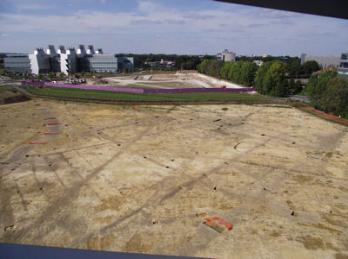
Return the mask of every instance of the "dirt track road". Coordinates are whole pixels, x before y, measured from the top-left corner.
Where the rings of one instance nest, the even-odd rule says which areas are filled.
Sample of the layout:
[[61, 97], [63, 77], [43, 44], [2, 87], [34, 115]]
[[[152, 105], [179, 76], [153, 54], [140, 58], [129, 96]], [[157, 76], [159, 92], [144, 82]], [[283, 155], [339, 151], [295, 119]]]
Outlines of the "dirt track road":
[[[0, 242], [10, 242], [67, 247], [224, 258], [344, 258], [348, 251], [348, 128], [322, 120], [293, 108], [237, 105], [167, 106], [153, 105], [131, 106], [119, 106], [35, 100], [0, 107]], [[202, 224], [205, 217], [218, 215], [233, 224], [233, 230], [220, 233]]]

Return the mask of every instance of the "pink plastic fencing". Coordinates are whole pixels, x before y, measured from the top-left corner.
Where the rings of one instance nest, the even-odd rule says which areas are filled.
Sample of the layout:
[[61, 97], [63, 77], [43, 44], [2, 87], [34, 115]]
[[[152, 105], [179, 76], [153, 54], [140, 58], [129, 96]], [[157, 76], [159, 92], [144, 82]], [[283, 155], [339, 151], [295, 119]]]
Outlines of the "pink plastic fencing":
[[238, 93], [251, 92], [256, 90], [253, 88], [178, 88], [176, 89], [144, 89], [144, 93], [191, 93], [199, 92], [203, 93], [214, 92], [233, 93]]
[[22, 81], [22, 85], [25, 86], [43, 87], [52, 88], [80, 89], [85, 90], [106, 91], [120, 93], [126, 93], [147, 94], [151, 93], [152, 94], [178, 93], [193, 93], [198, 92], [205, 93], [211, 92], [234, 93], [241, 93], [252, 92], [256, 89], [252, 87], [236, 88], [183, 88], [169, 89], [165, 88], [159, 89], [148, 88], [130, 87], [107, 86], [103, 85], [78, 85], [59, 83], [54, 83], [46, 81], [32, 80], [26, 80]]

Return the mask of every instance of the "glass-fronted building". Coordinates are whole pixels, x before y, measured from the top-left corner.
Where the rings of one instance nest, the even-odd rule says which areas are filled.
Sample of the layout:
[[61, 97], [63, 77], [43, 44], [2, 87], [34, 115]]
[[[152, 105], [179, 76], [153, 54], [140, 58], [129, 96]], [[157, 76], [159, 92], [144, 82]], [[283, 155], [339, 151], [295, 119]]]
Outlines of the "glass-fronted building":
[[18, 53], [14, 54], [7, 54], [5, 58], [4, 59], [4, 68], [8, 71], [14, 73], [20, 73], [24, 74], [31, 73], [31, 66], [29, 56], [28, 54], [23, 54]]
[[96, 54], [87, 58], [89, 65], [89, 70], [92, 72], [100, 72], [117, 73], [118, 71], [118, 58], [114, 55], [113, 55]]
[[60, 72], [66, 74], [66, 75], [81, 72], [112, 73], [133, 71], [134, 65], [134, 61], [133, 57], [118, 57], [115, 55], [111, 55], [103, 54], [102, 48], [95, 51], [92, 45], [85, 49], [84, 45], [80, 44], [77, 51], [73, 48], [64, 49], [66, 48], [64, 46], [60, 46], [57, 51], [55, 49], [53, 45], [49, 45], [48, 49], [44, 50], [40, 48], [36, 49], [32, 54], [5, 54], [7, 55], [4, 59], [4, 67], [6, 71], [17, 73], [29, 73], [37, 75], [53, 72], [54, 73]]

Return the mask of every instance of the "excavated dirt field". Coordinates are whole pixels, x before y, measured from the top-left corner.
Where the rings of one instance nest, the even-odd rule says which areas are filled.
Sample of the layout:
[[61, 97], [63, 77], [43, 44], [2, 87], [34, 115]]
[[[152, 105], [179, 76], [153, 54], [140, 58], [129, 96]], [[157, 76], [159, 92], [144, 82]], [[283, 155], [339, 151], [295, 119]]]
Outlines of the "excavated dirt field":
[[[210, 88], [219, 88], [223, 87], [232, 88], [239, 88], [244, 87], [234, 83], [221, 80], [208, 76], [195, 72], [178, 72], [174, 73], [165, 73], [143, 74], [136, 74], [125, 76], [110, 77], [104, 78], [110, 85], [121, 86], [151, 88], [193, 88], [197, 87]], [[98, 84], [98, 81], [92, 80], [88, 80], [88, 84]]]
[[[348, 127], [328, 122], [293, 108], [262, 106], [235, 105], [151, 106], [120, 106], [72, 103], [53, 101], [36, 100], [0, 106], [0, 242], [6, 242], [104, 250], [225, 258], [348, 258]], [[202, 223], [206, 217], [216, 215], [233, 224], [233, 230], [218, 232]]]

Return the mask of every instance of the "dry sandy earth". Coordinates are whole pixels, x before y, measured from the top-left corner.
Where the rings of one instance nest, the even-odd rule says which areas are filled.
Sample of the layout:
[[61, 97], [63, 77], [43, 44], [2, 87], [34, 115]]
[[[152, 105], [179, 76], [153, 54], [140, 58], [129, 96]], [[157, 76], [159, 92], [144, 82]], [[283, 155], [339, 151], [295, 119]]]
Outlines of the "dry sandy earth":
[[[233, 83], [221, 80], [195, 72], [177, 72], [175, 73], [166, 73], [150, 74], [123, 76], [105, 78], [111, 85], [120, 86], [138, 87], [159, 88], [193, 88], [197, 87], [210, 88], [220, 88], [223, 86], [229, 88], [239, 88], [244, 87]], [[93, 83], [92, 81], [88, 83]]]
[[[348, 128], [322, 120], [292, 108], [238, 105], [154, 106], [117, 106], [71, 103], [38, 100], [0, 106], [0, 242], [10, 242], [67, 247], [225, 258], [348, 258]], [[220, 233], [201, 223], [207, 215], [219, 215], [233, 224], [233, 230]]]

